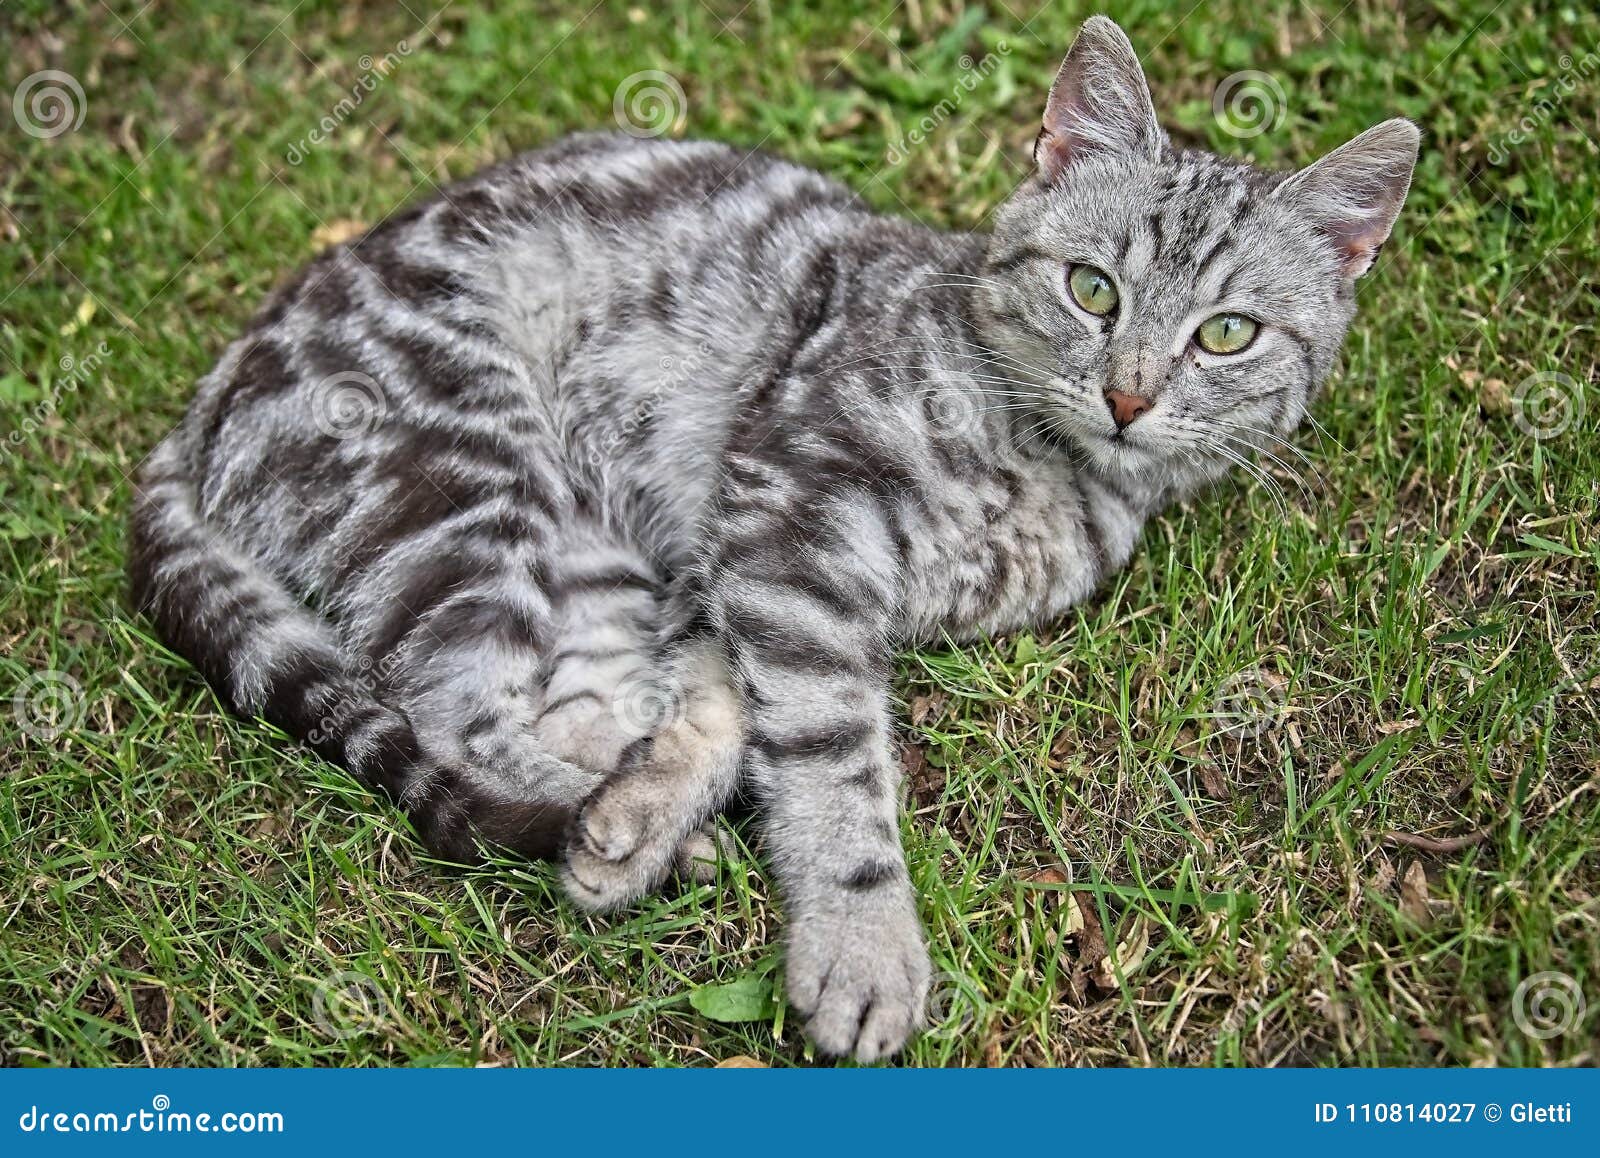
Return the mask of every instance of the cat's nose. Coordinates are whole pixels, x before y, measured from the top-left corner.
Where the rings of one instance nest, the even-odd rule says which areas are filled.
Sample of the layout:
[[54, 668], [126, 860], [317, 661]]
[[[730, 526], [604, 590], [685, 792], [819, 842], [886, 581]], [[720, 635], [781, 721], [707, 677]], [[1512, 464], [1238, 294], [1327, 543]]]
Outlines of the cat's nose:
[[1148, 399], [1116, 389], [1105, 391], [1105, 399], [1114, 421], [1119, 430], [1125, 428], [1141, 415], [1152, 408], [1153, 403]]

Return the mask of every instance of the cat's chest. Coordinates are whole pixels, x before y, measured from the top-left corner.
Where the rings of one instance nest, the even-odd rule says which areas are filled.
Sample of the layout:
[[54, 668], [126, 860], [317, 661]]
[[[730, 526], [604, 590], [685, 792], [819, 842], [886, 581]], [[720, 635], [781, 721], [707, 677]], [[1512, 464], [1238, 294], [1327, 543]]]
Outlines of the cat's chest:
[[1117, 497], [1059, 467], [1023, 467], [969, 476], [919, 505], [917, 517], [921, 530], [909, 552], [907, 618], [912, 638], [929, 641], [945, 634], [957, 639], [1008, 631], [1053, 619], [1092, 593], [1103, 577], [1126, 564], [1139, 536], [1140, 522]]

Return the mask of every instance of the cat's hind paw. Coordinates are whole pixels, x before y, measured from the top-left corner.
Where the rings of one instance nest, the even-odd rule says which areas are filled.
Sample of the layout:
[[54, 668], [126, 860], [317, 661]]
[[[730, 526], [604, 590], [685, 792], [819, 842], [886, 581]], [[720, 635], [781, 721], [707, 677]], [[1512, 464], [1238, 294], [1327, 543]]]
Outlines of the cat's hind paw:
[[560, 876], [566, 892], [575, 903], [590, 911], [606, 911], [622, 907], [659, 888], [671, 873], [697, 885], [715, 882], [719, 861], [728, 855], [728, 842], [712, 822], [675, 840], [672, 834], [651, 832], [644, 828], [641, 817], [607, 817], [607, 811], [586, 809], [577, 816]]

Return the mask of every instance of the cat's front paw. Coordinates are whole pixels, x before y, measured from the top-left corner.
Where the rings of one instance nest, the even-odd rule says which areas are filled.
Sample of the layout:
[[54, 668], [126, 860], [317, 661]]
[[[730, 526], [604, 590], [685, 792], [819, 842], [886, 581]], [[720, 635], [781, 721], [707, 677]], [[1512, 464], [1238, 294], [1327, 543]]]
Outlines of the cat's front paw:
[[820, 1050], [830, 1055], [852, 1055], [861, 1063], [871, 1063], [896, 1053], [921, 1025], [932, 969], [908, 891], [886, 886], [869, 896], [843, 896], [809, 911], [803, 910], [789, 933], [785, 981], [791, 1003], [806, 1017], [806, 1033]]

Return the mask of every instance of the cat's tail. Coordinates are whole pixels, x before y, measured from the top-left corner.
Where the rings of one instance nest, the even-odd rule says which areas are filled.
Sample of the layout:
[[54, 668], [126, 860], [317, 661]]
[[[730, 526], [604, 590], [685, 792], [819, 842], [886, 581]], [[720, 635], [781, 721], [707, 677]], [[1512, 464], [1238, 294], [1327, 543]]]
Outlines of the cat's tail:
[[406, 714], [381, 702], [373, 684], [348, 657], [330, 626], [252, 556], [206, 523], [198, 508], [183, 426], [155, 450], [140, 472], [135, 488], [128, 567], [134, 605], [151, 618], [163, 640], [195, 665], [235, 713], [262, 717], [405, 806], [425, 844], [438, 856], [461, 862], [476, 861], [479, 838], [533, 856], [552, 856], [562, 838], [570, 811], [540, 803], [485, 799], [458, 769], [427, 754]]

